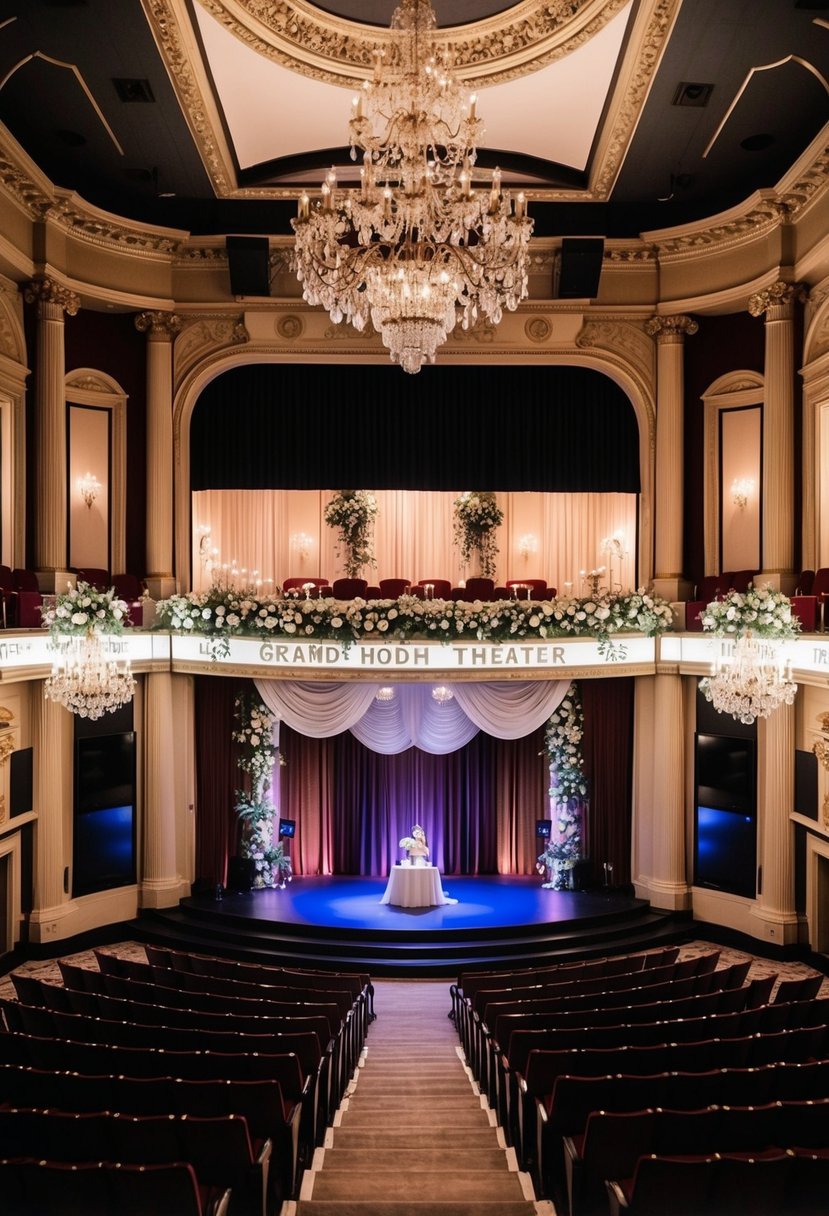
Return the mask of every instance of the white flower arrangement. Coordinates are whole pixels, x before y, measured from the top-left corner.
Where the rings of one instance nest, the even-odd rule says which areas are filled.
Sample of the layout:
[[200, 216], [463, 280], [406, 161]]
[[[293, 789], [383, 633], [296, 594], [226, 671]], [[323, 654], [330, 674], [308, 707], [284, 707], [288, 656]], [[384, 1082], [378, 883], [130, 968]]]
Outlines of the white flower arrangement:
[[503, 523], [504, 515], [497, 503], [495, 494], [490, 492], [465, 492], [454, 501], [454, 536], [463, 565], [467, 565], [475, 551], [479, 552], [482, 576], [491, 577], [495, 575], [498, 550], [494, 534], [495, 529]]
[[545, 748], [553, 778], [553, 785], [549, 793], [556, 805], [555, 826], [558, 834], [556, 839], [550, 838], [544, 850], [537, 860], [537, 869], [542, 875], [549, 870], [552, 878], [542, 886], [554, 889], [565, 889], [568, 885], [568, 873], [581, 856], [581, 825], [582, 801], [587, 795], [588, 789], [583, 770], [583, 758], [581, 750], [584, 722], [583, 710], [577, 684], [572, 683], [562, 701], [548, 720], [545, 735]]
[[[255, 799], [260, 799], [268, 786], [277, 754], [277, 749], [273, 742], [272, 731], [277, 716], [261, 701], [248, 693], [241, 693], [236, 699], [234, 705], [234, 717], [238, 727], [232, 731], [232, 739], [241, 746], [236, 766], [242, 771], [251, 775]], [[243, 795], [238, 795], [236, 805]]]
[[276, 716], [263, 702], [245, 691], [236, 698], [233, 714], [238, 726], [232, 733], [233, 740], [240, 745], [237, 767], [251, 776], [252, 792], [237, 790], [235, 796], [235, 811], [244, 826], [239, 848], [241, 856], [255, 861], [255, 886], [284, 886], [292, 877], [291, 862], [280, 841], [273, 843], [273, 831], [276, 809], [267, 794], [277, 753], [272, 736], [272, 731]]
[[261, 598], [215, 586], [207, 592], [174, 596], [157, 604], [157, 626], [185, 633], [199, 634], [218, 641], [230, 636], [286, 636], [299, 640], [339, 640], [347, 645], [356, 641], [376, 639], [398, 640], [417, 639], [504, 641], [573, 636], [597, 637], [607, 660], [623, 657], [623, 645], [613, 641], [616, 634], [641, 633], [651, 637], [673, 627], [670, 604], [642, 589], [626, 595], [612, 595], [608, 590], [587, 598], [561, 597], [541, 602], [502, 600], [489, 602], [438, 600], [425, 601], [407, 594], [395, 600], [355, 600], [346, 606], [332, 599], [298, 601], [271, 596]]
[[709, 602], [702, 615], [702, 630], [719, 637], [732, 638], [744, 637], [748, 634], [759, 638], [785, 640], [795, 637], [800, 629], [800, 623], [792, 611], [791, 600], [784, 594], [767, 586], [755, 588], [753, 584], [744, 592], [731, 590], [723, 598]]
[[55, 640], [69, 636], [84, 636], [91, 632], [121, 634], [128, 615], [128, 604], [117, 596], [113, 587], [103, 592], [80, 580], [75, 587], [56, 596], [53, 604], [42, 613], [42, 623]]
[[364, 490], [340, 490], [326, 505], [324, 516], [326, 524], [339, 530], [339, 542], [344, 551], [345, 572], [348, 577], [356, 576], [365, 566], [376, 567], [373, 534], [373, 522], [379, 512], [375, 496]]
[[412, 836], [404, 836], [399, 843], [399, 848], [407, 850], [414, 848], [417, 842], [415, 840]]

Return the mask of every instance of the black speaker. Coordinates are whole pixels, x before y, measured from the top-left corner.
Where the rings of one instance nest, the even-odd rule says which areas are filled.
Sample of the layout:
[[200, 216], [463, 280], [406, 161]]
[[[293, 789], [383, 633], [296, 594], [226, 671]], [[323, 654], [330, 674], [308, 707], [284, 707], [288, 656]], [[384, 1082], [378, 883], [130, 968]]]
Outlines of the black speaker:
[[231, 292], [234, 296], [270, 296], [269, 272], [269, 243], [266, 237], [227, 236], [226, 240]]
[[591, 299], [598, 295], [604, 247], [604, 238], [563, 238], [559, 266], [558, 299]]
[[255, 876], [255, 863], [253, 859], [234, 856], [228, 860], [227, 890], [234, 892], [248, 892], [253, 887]]

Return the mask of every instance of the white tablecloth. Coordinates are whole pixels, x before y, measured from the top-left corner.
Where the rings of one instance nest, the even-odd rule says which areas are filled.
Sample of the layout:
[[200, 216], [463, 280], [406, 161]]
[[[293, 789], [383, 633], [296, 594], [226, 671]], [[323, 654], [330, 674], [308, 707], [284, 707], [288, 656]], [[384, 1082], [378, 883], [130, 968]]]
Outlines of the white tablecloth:
[[408, 907], [438, 906], [458, 902], [448, 899], [443, 893], [440, 875], [437, 867], [433, 865], [403, 865], [394, 865], [390, 873], [386, 890], [380, 903]]

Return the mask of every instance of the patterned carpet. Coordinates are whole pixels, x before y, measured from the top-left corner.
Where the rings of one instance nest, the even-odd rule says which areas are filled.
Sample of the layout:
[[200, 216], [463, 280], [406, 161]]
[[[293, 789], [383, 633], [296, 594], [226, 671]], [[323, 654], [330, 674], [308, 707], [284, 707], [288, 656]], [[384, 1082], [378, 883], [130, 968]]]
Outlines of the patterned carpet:
[[[723, 967], [748, 959], [752, 960], [748, 979], [763, 978], [773, 974], [778, 977], [778, 981], [818, 974], [815, 969], [805, 964], [796, 962], [780, 962], [754, 956], [732, 948], [719, 947], [706, 941], [695, 941], [681, 947], [679, 958], [683, 959], [720, 949], [719, 967]], [[47, 982], [62, 983], [56, 960], [42, 960], [23, 963], [13, 969], [19, 972], [33, 975]], [[122, 957], [145, 962], [146, 958], [143, 945], [130, 940], [105, 947], [107, 951]], [[65, 956], [65, 962], [97, 969], [97, 963], [91, 950]], [[0, 977], [0, 998], [15, 998], [15, 993], [9, 975]], [[829, 997], [829, 977], [825, 977], [819, 993], [820, 997]], [[397, 981], [418, 983], [429, 982], [446, 986], [446, 980], [431, 980]]]

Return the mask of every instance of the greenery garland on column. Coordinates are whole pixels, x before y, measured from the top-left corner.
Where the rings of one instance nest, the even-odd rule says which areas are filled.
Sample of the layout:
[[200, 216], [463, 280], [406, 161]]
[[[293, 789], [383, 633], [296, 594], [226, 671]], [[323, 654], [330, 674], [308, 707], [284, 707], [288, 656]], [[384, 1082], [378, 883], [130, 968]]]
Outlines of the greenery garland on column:
[[235, 699], [234, 716], [237, 726], [232, 734], [233, 740], [241, 746], [236, 766], [251, 777], [251, 791], [235, 790], [235, 810], [242, 824], [240, 856], [254, 861], [255, 869], [254, 885], [258, 887], [284, 887], [292, 878], [291, 859], [286, 856], [281, 841], [273, 839], [274, 824], [277, 813], [269, 795], [273, 766], [278, 757], [280, 766], [283, 762], [273, 741], [272, 732], [276, 717], [260, 699], [245, 691]]
[[547, 888], [566, 889], [570, 884], [570, 871], [582, 855], [582, 813], [588, 790], [581, 747], [584, 723], [583, 710], [578, 686], [574, 681], [557, 708], [548, 720], [545, 733], [545, 750], [550, 766], [552, 783], [549, 794], [555, 805], [556, 815], [553, 824], [557, 835], [550, 837], [543, 852], [538, 858], [537, 868], [540, 874], [549, 873], [549, 880], [542, 885]]

